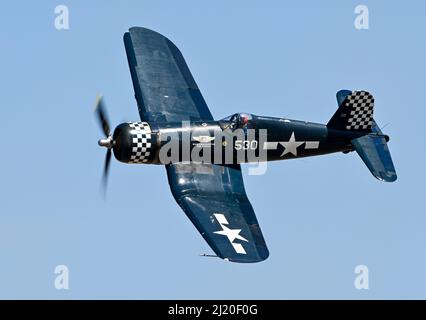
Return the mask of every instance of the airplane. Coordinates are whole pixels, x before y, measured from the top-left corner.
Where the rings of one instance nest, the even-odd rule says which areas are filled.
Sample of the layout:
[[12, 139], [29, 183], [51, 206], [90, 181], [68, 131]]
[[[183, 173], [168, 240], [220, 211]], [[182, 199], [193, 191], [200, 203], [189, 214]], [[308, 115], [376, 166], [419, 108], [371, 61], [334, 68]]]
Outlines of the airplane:
[[347, 153], [356, 151], [374, 177], [382, 181], [393, 182], [397, 177], [388, 146], [389, 136], [384, 135], [373, 118], [374, 98], [369, 92], [344, 90], [337, 92], [338, 108], [327, 124], [321, 124], [282, 118], [267, 117], [244, 113], [236, 113], [229, 117], [215, 121], [179, 49], [165, 36], [146, 28], [132, 27], [124, 35], [124, 43], [141, 121], [119, 124], [112, 133], [102, 96], [96, 100], [95, 114], [106, 137], [98, 141], [99, 146], [107, 148], [102, 184], [106, 186], [112, 152], [118, 161], [131, 164], [156, 164], [165, 166], [172, 195], [213, 251], [215, 256], [231, 262], [248, 263], [260, 262], [268, 258], [269, 252], [253, 209], [245, 191], [240, 163], [294, 159], [340, 152]]

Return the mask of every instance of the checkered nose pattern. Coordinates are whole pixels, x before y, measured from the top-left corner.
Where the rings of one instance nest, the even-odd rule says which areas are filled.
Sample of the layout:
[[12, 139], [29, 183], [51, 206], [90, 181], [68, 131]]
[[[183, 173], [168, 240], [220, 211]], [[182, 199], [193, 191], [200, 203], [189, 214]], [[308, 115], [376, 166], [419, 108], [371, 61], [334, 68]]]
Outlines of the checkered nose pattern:
[[152, 140], [151, 129], [148, 123], [144, 122], [139, 122], [137, 123], [129, 123], [130, 128], [130, 132], [132, 140], [132, 148], [131, 155], [129, 163], [144, 163], [148, 162], [148, 159], [150, 155], [151, 147]]
[[369, 93], [365, 91], [354, 91], [351, 95], [347, 97], [346, 102], [346, 107], [349, 108], [350, 112], [348, 120], [346, 127], [347, 130], [368, 130], [372, 128], [373, 114], [374, 104], [374, 100], [373, 96]]

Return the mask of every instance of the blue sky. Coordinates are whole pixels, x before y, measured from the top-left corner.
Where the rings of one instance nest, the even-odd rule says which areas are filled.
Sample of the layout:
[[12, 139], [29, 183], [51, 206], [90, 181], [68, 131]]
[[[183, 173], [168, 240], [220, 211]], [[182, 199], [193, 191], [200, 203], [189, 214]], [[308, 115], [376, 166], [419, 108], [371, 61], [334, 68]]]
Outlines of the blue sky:
[[[424, 209], [424, 124], [426, 113], [422, 96], [424, 90], [426, 45], [424, 38], [426, 4], [419, 1], [400, 2], [394, 1], [162, 1], [45, 1], [41, 2], [17, 1], [2, 5], [0, 24], [1, 55], [0, 84], [2, 150], [0, 160], [0, 298], [46, 298], [61, 299], [116, 298], [159, 299], [168, 298], [253, 299], [332, 298], [349, 299], [426, 298], [426, 219]], [[293, 161], [270, 163], [266, 175], [245, 177], [245, 184], [271, 253], [268, 261], [253, 265], [241, 265], [197, 256], [211, 251], [170, 195], [164, 168], [159, 166], [131, 166], [112, 161], [108, 200], [104, 202], [98, 190], [105, 152], [96, 143], [101, 134], [92, 114], [96, 93], [104, 92], [111, 122], [139, 120], [121, 35], [131, 26], [145, 26], [165, 34], [180, 48], [214, 116], [219, 119], [238, 111], [326, 123], [336, 110], [335, 93], [342, 88], [370, 90], [376, 98], [375, 117], [380, 125], [389, 124], [384, 131], [391, 136], [390, 147], [400, 180], [393, 184], [381, 183], [373, 178], [356, 154], [339, 154]], [[54, 28], [54, 8], [60, 4], [68, 5], [70, 12], [70, 31], [59, 31]], [[54, 267], [66, 264], [70, 271], [70, 291], [59, 291], [54, 288]], [[354, 29], [354, 8], [359, 4], [366, 4], [370, 11], [370, 30]], [[369, 266], [370, 290], [356, 290], [354, 268], [361, 264]]]

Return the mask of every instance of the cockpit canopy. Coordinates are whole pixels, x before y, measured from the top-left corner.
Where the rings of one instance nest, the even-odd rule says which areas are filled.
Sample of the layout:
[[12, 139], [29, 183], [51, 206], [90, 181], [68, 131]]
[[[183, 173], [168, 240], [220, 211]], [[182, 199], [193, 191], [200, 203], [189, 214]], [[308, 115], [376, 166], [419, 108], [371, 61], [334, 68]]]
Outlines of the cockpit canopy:
[[220, 124], [223, 130], [228, 128], [232, 130], [249, 128], [250, 126], [251, 121], [253, 118], [251, 114], [243, 113], [237, 113], [220, 120]]

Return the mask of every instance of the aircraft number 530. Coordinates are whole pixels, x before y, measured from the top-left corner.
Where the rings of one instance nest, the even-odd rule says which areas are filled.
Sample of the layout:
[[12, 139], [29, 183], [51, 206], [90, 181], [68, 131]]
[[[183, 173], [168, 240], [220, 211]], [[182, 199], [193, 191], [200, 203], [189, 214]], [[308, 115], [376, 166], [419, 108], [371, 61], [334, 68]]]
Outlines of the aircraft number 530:
[[257, 149], [258, 143], [258, 141], [254, 140], [236, 140], [235, 143], [235, 149], [238, 150], [253, 150]]

